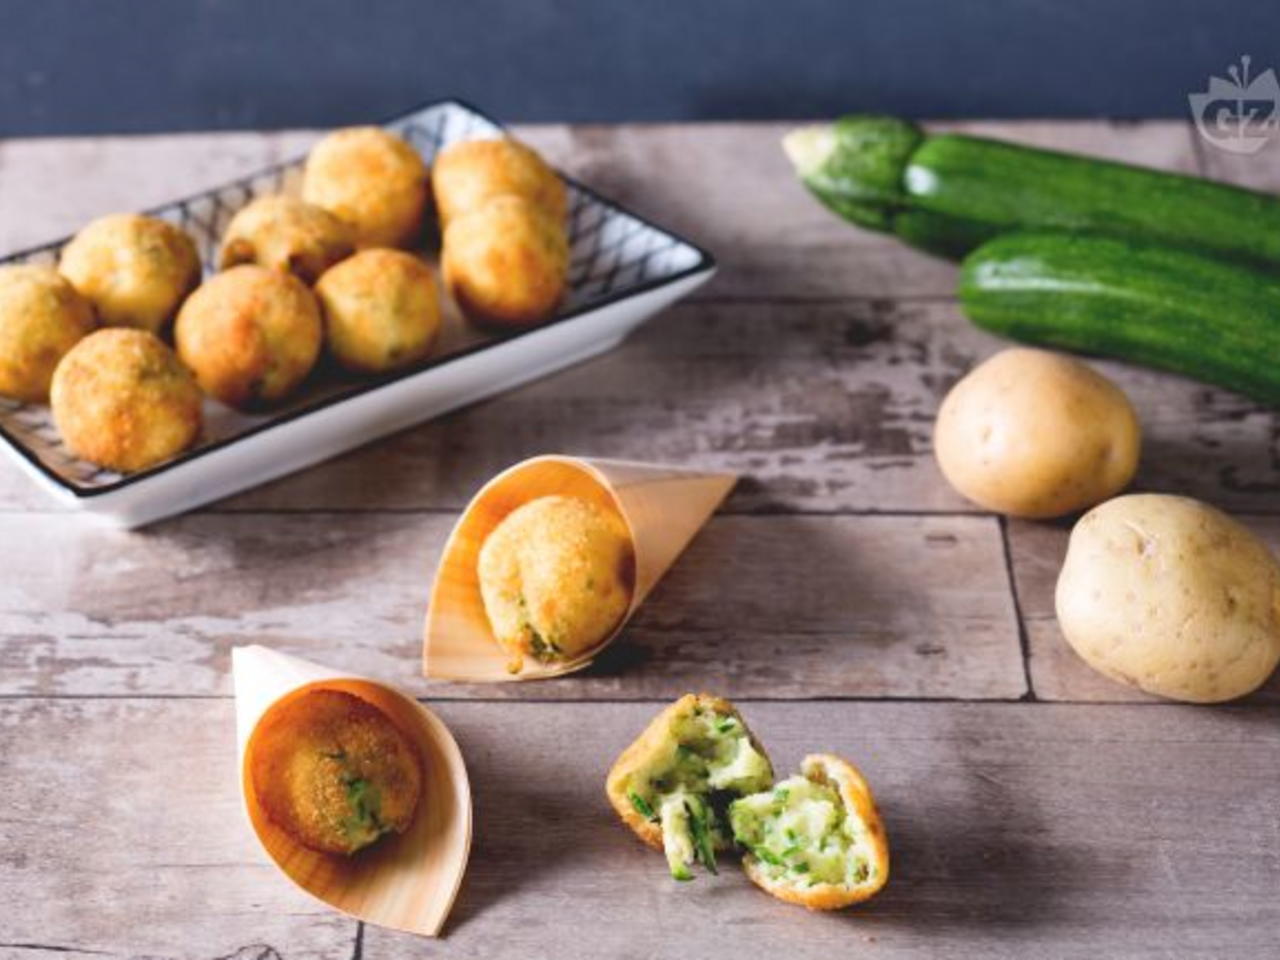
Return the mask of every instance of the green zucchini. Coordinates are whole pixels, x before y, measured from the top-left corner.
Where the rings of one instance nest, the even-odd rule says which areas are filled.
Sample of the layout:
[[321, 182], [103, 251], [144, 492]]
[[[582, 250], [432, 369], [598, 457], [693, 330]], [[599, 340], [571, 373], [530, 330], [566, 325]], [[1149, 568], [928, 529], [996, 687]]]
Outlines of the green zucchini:
[[1203, 179], [960, 134], [926, 136], [912, 123], [891, 117], [853, 115], [826, 126], [803, 128], [784, 137], [784, 146], [804, 184], [828, 207], [853, 223], [894, 233], [912, 245], [956, 259], [997, 234], [1014, 230], [1058, 230], [1086, 232], [1158, 242], [1273, 269], [1280, 268], [1280, 198]]
[[959, 290], [963, 310], [976, 325], [999, 335], [1034, 344], [1117, 358], [1179, 373], [1275, 404], [1280, 398], [1280, 278], [1266, 272], [1171, 247], [1137, 241], [1091, 235], [1012, 233], [997, 237], [970, 253], [963, 262]]

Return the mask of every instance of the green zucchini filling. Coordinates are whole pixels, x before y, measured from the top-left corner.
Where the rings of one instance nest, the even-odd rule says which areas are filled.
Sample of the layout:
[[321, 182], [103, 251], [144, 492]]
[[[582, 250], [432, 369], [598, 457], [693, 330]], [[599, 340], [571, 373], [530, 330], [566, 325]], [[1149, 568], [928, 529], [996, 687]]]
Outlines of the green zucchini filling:
[[860, 820], [849, 813], [834, 787], [797, 775], [780, 782], [771, 789], [735, 800], [729, 808], [729, 820], [734, 838], [760, 864], [760, 868], [769, 879], [804, 886], [827, 884], [854, 886], [868, 881], [874, 868], [867, 851], [868, 835]]
[[679, 880], [693, 879], [691, 868], [696, 862], [716, 873], [716, 852], [734, 847], [727, 816], [731, 801], [767, 787], [774, 777], [768, 759], [754, 747], [740, 719], [699, 707], [674, 722], [669, 746], [647, 767], [632, 774], [627, 795], [636, 811], [646, 819], [661, 824], [665, 852], [672, 876]]

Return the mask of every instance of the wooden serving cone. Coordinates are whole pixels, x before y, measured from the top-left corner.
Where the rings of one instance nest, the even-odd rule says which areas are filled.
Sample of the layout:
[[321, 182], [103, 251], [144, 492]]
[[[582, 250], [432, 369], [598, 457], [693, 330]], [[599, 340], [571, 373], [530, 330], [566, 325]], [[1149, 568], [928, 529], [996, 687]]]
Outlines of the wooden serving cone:
[[[447, 728], [434, 714], [408, 696], [384, 684], [337, 672], [257, 645], [232, 649], [241, 789], [249, 822], [270, 858], [298, 886], [325, 903], [357, 919], [389, 928], [436, 937], [453, 903], [466, 867], [471, 837], [471, 799], [467, 773], [460, 750]], [[255, 730], [264, 714], [274, 705], [318, 688], [340, 690], [360, 697], [381, 710], [418, 746], [422, 765], [422, 790], [412, 826], [403, 834], [385, 836], [372, 846], [349, 857], [316, 852], [299, 844], [267, 818], [257, 802], [250, 775]]]
[[[423, 671], [426, 677], [471, 682], [496, 682], [547, 678], [583, 669], [613, 640], [663, 575], [727, 495], [736, 481], [736, 476], [624, 461], [547, 455], [520, 462], [489, 481], [470, 502], [446, 542], [431, 595], [425, 626]], [[629, 609], [611, 635], [576, 659], [546, 664], [527, 658], [521, 671], [513, 674], [508, 668], [510, 657], [493, 636], [480, 593], [477, 565], [480, 550], [489, 533], [513, 510], [532, 499], [551, 494], [588, 499], [621, 515], [631, 534], [636, 560], [635, 583]]]

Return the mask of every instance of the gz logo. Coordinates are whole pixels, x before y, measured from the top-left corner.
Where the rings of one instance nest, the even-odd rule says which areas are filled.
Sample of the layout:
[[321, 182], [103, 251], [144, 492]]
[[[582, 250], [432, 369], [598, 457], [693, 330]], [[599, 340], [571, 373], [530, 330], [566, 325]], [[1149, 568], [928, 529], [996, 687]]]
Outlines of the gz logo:
[[1197, 128], [1203, 138], [1216, 147], [1236, 154], [1253, 154], [1262, 148], [1280, 127], [1280, 88], [1274, 70], [1269, 69], [1252, 80], [1249, 75], [1251, 57], [1244, 55], [1240, 64], [1228, 66], [1229, 80], [1214, 76], [1210, 78], [1207, 92], [1189, 94], [1190, 108]]

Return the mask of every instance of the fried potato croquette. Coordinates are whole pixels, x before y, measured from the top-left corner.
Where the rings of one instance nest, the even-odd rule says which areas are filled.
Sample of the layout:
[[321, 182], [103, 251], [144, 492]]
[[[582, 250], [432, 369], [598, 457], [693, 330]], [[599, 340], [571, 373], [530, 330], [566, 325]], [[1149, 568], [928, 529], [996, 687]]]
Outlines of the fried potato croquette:
[[327, 343], [331, 354], [346, 368], [360, 373], [380, 373], [407, 366], [430, 354], [441, 327], [439, 292], [434, 269], [421, 259], [403, 251], [371, 247], [325, 272], [315, 289], [323, 311]]
[[575, 659], [608, 637], [627, 610], [634, 583], [634, 552], [629, 532], [620, 515], [586, 500], [562, 496], [546, 496], [527, 502], [507, 515], [487, 537], [480, 550], [477, 571], [481, 595], [495, 639], [511, 656], [509, 667], [514, 674], [522, 668], [525, 655], [544, 663]]
[[220, 268], [224, 270], [240, 264], [252, 263], [275, 270], [292, 273], [307, 284], [313, 284], [325, 270], [350, 255], [354, 249], [354, 228], [324, 208], [282, 195], [259, 197], [236, 213], [227, 227], [220, 253]]
[[664, 851], [672, 877], [690, 881], [695, 862], [716, 873], [716, 853], [734, 848], [728, 817], [731, 801], [768, 789], [774, 780], [770, 760], [731, 702], [706, 694], [687, 694], [663, 710], [613, 764], [606, 782], [606, 794], [618, 815], [646, 844]]
[[190, 237], [178, 227], [157, 218], [131, 214], [116, 214], [99, 218], [82, 229], [63, 249], [58, 269], [94, 307], [102, 325], [134, 327], [159, 334], [174, 316], [183, 300], [200, 283], [201, 267], [196, 247]]
[[568, 240], [562, 227], [524, 198], [510, 194], [493, 197], [481, 207], [451, 220], [443, 237], [442, 269], [447, 289], [463, 311], [474, 320], [502, 327], [527, 327], [549, 319], [565, 293], [570, 255]]
[[407, 142], [379, 127], [356, 127], [338, 130], [325, 137], [311, 150], [305, 165], [302, 189], [302, 200], [324, 208], [353, 225], [357, 246], [413, 246], [420, 238], [428, 191], [428, 172], [422, 158]]
[[142, 330], [111, 328], [93, 332], [73, 346], [56, 367], [51, 386], [52, 415], [65, 443], [74, 454], [99, 465], [121, 472], [139, 471], [173, 457], [196, 441], [202, 425], [201, 393], [189, 372], [158, 336]]
[[269, 709], [262, 719], [251, 740], [250, 778], [255, 796], [265, 815], [297, 842], [315, 851], [351, 855], [390, 833], [404, 833], [412, 824], [422, 787], [421, 759], [415, 747], [386, 714], [358, 696], [340, 690], [310, 689]]
[[517, 194], [545, 212], [554, 223], [563, 225], [567, 208], [566, 190], [563, 181], [532, 148], [510, 137], [458, 142], [443, 149], [435, 159], [431, 172], [433, 192], [441, 223], [447, 226], [455, 217], [475, 211], [499, 194]]
[[294, 276], [255, 265], [240, 265], [208, 279], [184, 304], [175, 325], [175, 340], [180, 358], [195, 374], [200, 386], [209, 394], [234, 408], [251, 409], [277, 402], [292, 393], [315, 365], [321, 347], [322, 323], [318, 305], [310, 290]]
[[43, 402], [48, 398], [51, 379], [58, 362], [73, 346], [94, 329], [96, 322], [92, 307], [69, 282], [52, 268], [32, 265], [0, 266], [0, 395], [27, 402]]
[[744, 849], [743, 868], [751, 880], [774, 897], [816, 910], [834, 910], [871, 898], [889, 881], [889, 852], [885, 831], [868, 784], [853, 764], [829, 753], [805, 757], [799, 774], [778, 782], [772, 788], [732, 801], [728, 816], [734, 838]]

